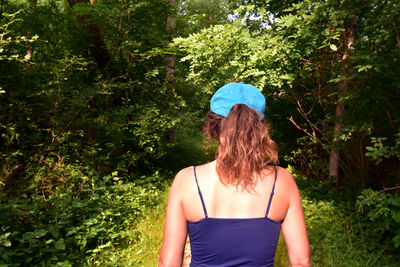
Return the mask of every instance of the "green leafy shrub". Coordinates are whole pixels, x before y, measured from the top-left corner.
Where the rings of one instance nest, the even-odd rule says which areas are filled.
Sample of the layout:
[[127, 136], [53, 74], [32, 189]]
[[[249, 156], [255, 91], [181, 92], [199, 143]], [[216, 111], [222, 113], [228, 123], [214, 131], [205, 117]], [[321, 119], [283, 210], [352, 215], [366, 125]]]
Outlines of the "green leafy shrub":
[[[366, 189], [361, 192], [356, 202], [357, 212], [361, 214], [360, 227], [368, 250], [383, 249], [388, 252], [397, 253], [398, 256], [400, 252], [400, 197], [398, 193], [390, 192], [387, 188], [380, 191], [375, 191], [371, 189]], [[398, 186], [390, 189], [399, 189], [400, 187]]]
[[370, 266], [377, 266], [378, 262], [382, 266], [396, 266], [393, 259], [383, 255], [384, 251], [381, 246], [376, 246], [374, 250], [366, 249], [364, 245], [365, 239], [360, 234], [357, 222], [349, 222], [346, 217], [347, 211], [334, 203], [335, 202], [318, 200], [320, 201], [311, 200], [303, 196], [303, 204], [310, 246], [312, 251], [312, 260], [315, 266], [357, 266], [361, 267]]
[[367, 152], [365, 154], [369, 157], [377, 164], [378, 164], [384, 159], [393, 156], [399, 159], [400, 157], [400, 132], [396, 134], [394, 134], [394, 141], [392, 145], [383, 143], [389, 139], [386, 137], [371, 137], [371, 140], [372, 146], [367, 146], [366, 148]]
[[391, 216], [393, 210], [395, 217], [398, 212], [397, 202], [384, 195], [379, 199], [375, 198], [376, 192], [369, 190], [364, 191], [358, 198], [357, 202], [353, 199], [357, 196], [357, 192], [341, 192], [335, 193], [332, 189], [333, 184], [325, 183], [317, 183], [294, 175], [302, 196], [302, 201], [312, 255], [313, 265], [318, 266], [357, 266], [361, 267], [368, 266], [396, 266], [396, 252], [393, 238], [398, 230], [398, 223]]
[[144, 215], [145, 211], [155, 206], [159, 200], [159, 191], [162, 186], [158, 173], [151, 177], [142, 177], [136, 182], [130, 182], [118, 176], [117, 171], [101, 178], [77, 165], [58, 166], [54, 163], [47, 173], [41, 172], [38, 176], [50, 175], [59, 176], [61, 171], [64, 182], [53, 188], [54, 192], [48, 194], [43, 189], [43, 195], [38, 194], [21, 198], [9, 198], [1, 203], [0, 210], [0, 225], [2, 225], [0, 235], [0, 264], [27, 265], [50, 265], [57, 264], [72, 265], [88, 263], [97, 255], [106, 249], [117, 246], [126, 246], [126, 240], [129, 235], [128, 230], [134, 228], [138, 220]]

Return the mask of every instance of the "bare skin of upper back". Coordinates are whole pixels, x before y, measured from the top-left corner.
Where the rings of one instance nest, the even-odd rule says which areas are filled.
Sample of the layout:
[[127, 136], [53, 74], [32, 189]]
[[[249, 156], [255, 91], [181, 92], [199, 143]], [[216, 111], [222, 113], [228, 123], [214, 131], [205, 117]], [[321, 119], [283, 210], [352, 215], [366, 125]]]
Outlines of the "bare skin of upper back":
[[[263, 177], [254, 178], [256, 181], [254, 190], [250, 191], [244, 190], [233, 185], [224, 185], [220, 180], [215, 170], [216, 160], [215, 161], [196, 167], [197, 178], [206, 208], [209, 217], [220, 218], [254, 218], [265, 217], [268, 203], [274, 182], [275, 174], [273, 166], [266, 167]], [[184, 177], [181, 185], [184, 187], [182, 198], [183, 209], [185, 216], [188, 221], [197, 221], [205, 217], [201, 202], [194, 179], [193, 167], [189, 167], [181, 171]], [[278, 171], [278, 177], [275, 187], [275, 191], [268, 216], [271, 220], [282, 221], [285, 217], [289, 204], [289, 198], [283, 192], [290, 190], [290, 180], [291, 176], [285, 169], [277, 167]]]

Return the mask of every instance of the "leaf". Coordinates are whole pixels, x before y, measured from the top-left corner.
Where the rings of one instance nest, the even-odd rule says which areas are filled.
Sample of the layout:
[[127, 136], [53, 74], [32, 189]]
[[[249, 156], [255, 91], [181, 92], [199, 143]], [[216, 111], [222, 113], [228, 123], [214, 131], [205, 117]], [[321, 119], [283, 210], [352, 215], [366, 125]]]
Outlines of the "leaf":
[[76, 233], [76, 230], [75, 229], [71, 229], [73, 230], [69, 230], [66, 234], [66, 237], [70, 236]]
[[400, 210], [391, 210], [391, 214], [393, 219], [394, 219], [395, 222], [400, 223]]
[[65, 244], [63, 239], [61, 239], [57, 241], [55, 245], [55, 248], [58, 250], [64, 250], [65, 248]]
[[72, 204], [73, 207], [76, 208], [80, 208], [85, 207], [89, 204], [85, 201], [74, 201]]
[[396, 248], [398, 248], [400, 245], [400, 234], [398, 234], [392, 239], [394, 243]]
[[97, 219], [95, 218], [91, 218], [86, 220], [85, 219], [84, 224], [89, 226], [90, 225], [96, 224], [97, 223]]
[[44, 229], [40, 229], [36, 230], [33, 234], [34, 238], [39, 238], [45, 235], [45, 233], [46, 235], [48, 231]]
[[337, 46], [335, 44], [331, 44], [330, 46], [331, 50], [336, 51], [337, 51]]
[[398, 198], [392, 199], [390, 200], [390, 204], [394, 205], [392, 206], [400, 207], [400, 197], [396, 197]]
[[358, 72], [361, 72], [372, 68], [372, 65], [365, 65], [363, 66], [359, 65], [355, 67], [358, 69]]
[[50, 245], [50, 244], [54, 243], [54, 239], [49, 239], [51, 240], [47, 240], [45, 243], [46, 245]]
[[60, 234], [56, 227], [54, 225], [50, 225], [48, 228], [49, 233], [55, 238], [57, 239], [58, 238]]
[[70, 267], [73, 266], [68, 260], [66, 260], [62, 262], [57, 262], [57, 265], [56, 266]]

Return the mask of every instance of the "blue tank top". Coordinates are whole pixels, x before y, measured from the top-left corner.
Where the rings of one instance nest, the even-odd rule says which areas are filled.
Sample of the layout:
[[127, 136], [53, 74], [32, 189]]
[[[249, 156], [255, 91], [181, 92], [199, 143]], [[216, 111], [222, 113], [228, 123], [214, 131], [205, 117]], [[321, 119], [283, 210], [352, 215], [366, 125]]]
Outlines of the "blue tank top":
[[273, 266], [276, 248], [281, 228], [281, 222], [269, 219], [268, 214], [274, 192], [277, 175], [277, 170], [275, 166], [275, 181], [270, 196], [265, 217], [255, 218], [212, 218], [208, 217], [202, 194], [197, 181], [195, 166], [194, 169], [194, 174], [198, 191], [205, 215], [205, 218], [195, 222], [187, 222], [192, 257], [190, 266], [195, 267], [216, 266], [221, 267], [226, 266]]

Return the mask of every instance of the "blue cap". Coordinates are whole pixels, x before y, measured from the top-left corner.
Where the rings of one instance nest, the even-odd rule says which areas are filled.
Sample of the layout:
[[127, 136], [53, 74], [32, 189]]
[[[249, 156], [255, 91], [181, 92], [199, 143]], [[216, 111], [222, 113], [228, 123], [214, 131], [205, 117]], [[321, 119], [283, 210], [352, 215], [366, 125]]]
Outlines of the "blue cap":
[[260, 119], [264, 119], [265, 105], [266, 101], [264, 97], [258, 88], [252, 85], [241, 82], [239, 83], [230, 83], [223, 86], [219, 89], [216, 92], [212, 97], [210, 107], [211, 111], [215, 113], [224, 117], [228, 117], [227, 116], [233, 106], [237, 104], [244, 104], [251, 108], [256, 110], [260, 114]]

